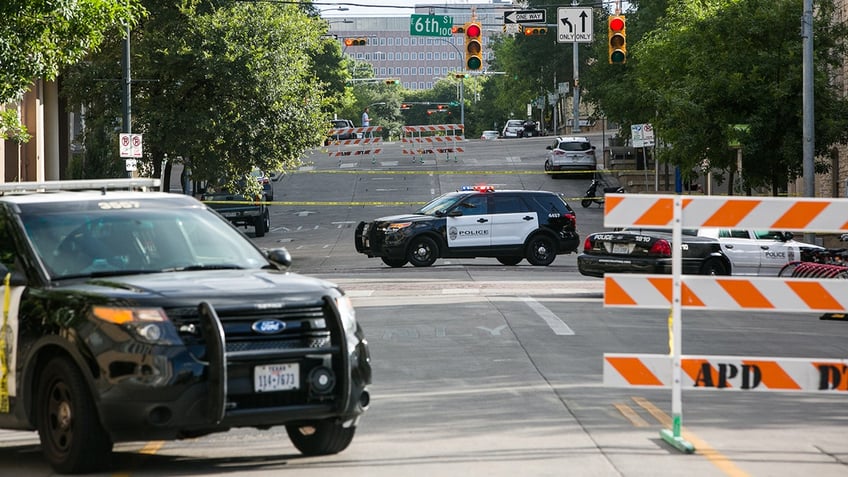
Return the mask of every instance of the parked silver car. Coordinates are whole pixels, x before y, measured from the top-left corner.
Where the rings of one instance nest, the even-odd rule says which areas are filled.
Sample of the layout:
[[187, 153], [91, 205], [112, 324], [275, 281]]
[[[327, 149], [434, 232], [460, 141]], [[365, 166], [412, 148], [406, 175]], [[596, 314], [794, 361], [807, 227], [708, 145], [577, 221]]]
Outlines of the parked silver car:
[[[551, 173], [558, 171], [577, 171], [594, 172], [597, 168], [597, 159], [595, 153], [595, 148], [586, 137], [558, 137], [554, 139], [553, 143], [547, 146], [547, 156], [544, 167], [546, 172]], [[555, 178], [562, 175], [554, 174]]]

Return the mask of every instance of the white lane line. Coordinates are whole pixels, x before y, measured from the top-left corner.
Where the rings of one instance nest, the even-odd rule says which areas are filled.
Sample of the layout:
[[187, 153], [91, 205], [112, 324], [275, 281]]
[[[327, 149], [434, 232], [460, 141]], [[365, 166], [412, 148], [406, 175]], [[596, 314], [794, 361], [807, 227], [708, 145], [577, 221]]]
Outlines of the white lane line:
[[546, 307], [531, 297], [521, 297], [522, 300], [547, 323], [550, 328], [554, 331], [556, 335], [574, 335], [575, 333], [570, 327]]

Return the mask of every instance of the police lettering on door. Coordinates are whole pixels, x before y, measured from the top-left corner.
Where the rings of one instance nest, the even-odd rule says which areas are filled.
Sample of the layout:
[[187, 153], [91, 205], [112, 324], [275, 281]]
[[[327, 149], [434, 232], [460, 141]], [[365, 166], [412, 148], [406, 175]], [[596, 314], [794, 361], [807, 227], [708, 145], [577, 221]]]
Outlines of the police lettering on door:
[[462, 229], [458, 230], [457, 227], [450, 227], [449, 232], [448, 230], [449, 241], [452, 242], [466, 238], [486, 236], [490, 233], [488, 228], [468, 229]]

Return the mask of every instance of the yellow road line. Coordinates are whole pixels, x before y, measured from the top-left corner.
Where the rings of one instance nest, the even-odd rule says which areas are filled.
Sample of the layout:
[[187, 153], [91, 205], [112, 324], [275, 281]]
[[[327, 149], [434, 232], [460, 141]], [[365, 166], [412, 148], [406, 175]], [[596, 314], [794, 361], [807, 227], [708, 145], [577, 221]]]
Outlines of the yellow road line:
[[[712, 447], [705, 441], [699, 438], [690, 432], [681, 430], [684, 439], [694, 445], [696, 454], [702, 455], [707, 458], [710, 462], [727, 475], [733, 477], [747, 477], [750, 475], [741, 469], [727, 457]], [[658, 421], [667, 428], [671, 428], [672, 424], [672, 419], [648, 400], [638, 397], [632, 397], [633, 401], [650, 413]]]
[[620, 403], [613, 403], [614, 407], [627, 419], [636, 427], [648, 427], [649, 423], [635, 412], [631, 407], [626, 404]]

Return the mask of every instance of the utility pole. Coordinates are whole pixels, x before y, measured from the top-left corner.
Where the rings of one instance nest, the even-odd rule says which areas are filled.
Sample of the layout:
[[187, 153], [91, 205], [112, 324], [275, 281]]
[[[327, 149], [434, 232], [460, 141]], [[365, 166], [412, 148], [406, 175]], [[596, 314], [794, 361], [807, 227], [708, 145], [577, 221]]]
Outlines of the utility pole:
[[[573, 68], [574, 74], [573, 83], [573, 108], [572, 131], [574, 133], [580, 133], [579, 108], [580, 95], [579, 72], [579, 49], [577, 40], [575, 36], [575, 40], [573, 43]], [[577, 0], [572, 0], [572, 6], [578, 6]]]
[[[130, 47], [130, 27], [127, 23], [126, 30], [126, 34], [123, 49], [123, 56], [122, 60], [123, 74], [122, 87], [123, 85], [123, 108], [122, 131], [127, 134], [132, 133], [131, 114], [131, 90]], [[127, 177], [132, 177], [132, 171], [127, 170]]]

